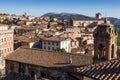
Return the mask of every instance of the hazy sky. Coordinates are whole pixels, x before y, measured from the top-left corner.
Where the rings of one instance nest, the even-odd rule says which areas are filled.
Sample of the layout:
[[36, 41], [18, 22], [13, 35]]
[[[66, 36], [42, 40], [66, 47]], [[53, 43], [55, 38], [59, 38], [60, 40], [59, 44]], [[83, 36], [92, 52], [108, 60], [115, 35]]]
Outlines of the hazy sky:
[[44, 14], [44, 13], [51, 12], [58, 12], [56, 13], [64, 12], [77, 13], [86, 15], [91, 16], [95, 16], [96, 11], [97, 12], [101, 12], [103, 16], [109, 17], [108, 16], [120, 18], [120, 0], [0, 0], [0, 13], [5, 13], [16, 14], [20, 14], [18, 15], [25, 13], [23, 12], [27, 12], [30, 15], [36, 16], [40, 16]]

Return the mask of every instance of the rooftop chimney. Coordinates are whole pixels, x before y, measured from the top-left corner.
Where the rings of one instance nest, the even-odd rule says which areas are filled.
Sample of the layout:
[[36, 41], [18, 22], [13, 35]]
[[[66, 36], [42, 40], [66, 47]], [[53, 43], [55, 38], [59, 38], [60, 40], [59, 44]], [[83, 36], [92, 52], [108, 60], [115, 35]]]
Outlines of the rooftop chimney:
[[102, 14], [100, 13], [96, 13], [96, 17], [97, 19], [101, 19], [102, 18]]

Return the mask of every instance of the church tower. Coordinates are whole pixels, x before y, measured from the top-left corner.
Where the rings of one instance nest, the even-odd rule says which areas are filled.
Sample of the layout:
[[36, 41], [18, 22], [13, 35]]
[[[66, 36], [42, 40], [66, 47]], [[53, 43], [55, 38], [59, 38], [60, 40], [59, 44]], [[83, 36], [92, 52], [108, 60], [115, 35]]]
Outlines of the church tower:
[[102, 19], [102, 14], [100, 13], [96, 13], [96, 19]]
[[110, 60], [116, 58], [117, 58], [117, 33], [113, 25], [109, 23], [107, 19], [105, 19], [104, 23], [99, 25], [98, 26], [94, 32], [93, 37], [94, 35], [94, 59], [97, 60]]

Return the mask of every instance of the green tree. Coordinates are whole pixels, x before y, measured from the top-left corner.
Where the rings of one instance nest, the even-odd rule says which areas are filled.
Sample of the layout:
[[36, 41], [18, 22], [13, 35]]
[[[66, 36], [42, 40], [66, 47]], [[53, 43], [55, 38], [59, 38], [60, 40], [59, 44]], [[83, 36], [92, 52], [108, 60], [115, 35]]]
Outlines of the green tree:
[[85, 41], [84, 40], [83, 45], [87, 45], [87, 41]]
[[57, 49], [57, 51], [61, 52], [65, 52], [67, 51], [63, 48], [59, 49]]
[[50, 22], [53, 22], [54, 21], [54, 17], [52, 16], [50, 16]]
[[117, 45], [120, 46], [120, 35], [118, 35], [117, 41]]

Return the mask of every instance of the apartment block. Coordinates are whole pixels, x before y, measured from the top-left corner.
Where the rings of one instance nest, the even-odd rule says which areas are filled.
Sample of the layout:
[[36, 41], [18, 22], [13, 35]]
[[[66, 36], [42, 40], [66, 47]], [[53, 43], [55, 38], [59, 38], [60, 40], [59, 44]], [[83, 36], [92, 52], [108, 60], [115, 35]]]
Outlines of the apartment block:
[[5, 60], [3, 60], [6, 55], [14, 51], [14, 45], [13, 47], [14, 42], [13, 37], [14, 31], [11, 29], [10, 29], [8, 25], [0, 24], [0, 68], [3, 68], [5, 66], [4, 61]]
[[50, 37], [42, 39], [42, 49], [47, 50], [54, 50], [61, 49], [65, 49], [66, 52], [71, 52], [71, 39], [63, 37], [57, 36], [53, 36], [51, 37]]

